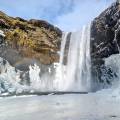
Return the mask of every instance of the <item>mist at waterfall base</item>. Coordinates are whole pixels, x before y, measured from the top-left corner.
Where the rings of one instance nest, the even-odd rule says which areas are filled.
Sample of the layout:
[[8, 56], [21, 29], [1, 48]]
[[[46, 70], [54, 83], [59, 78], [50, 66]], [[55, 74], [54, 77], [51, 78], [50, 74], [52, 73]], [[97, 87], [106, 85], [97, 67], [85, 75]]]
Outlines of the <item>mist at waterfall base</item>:
[[[34, 64], [29, 66], [29, 71], [23, 73], [23, 72], [18, 70], [10, 65], [7, 61], [2, 58], [0, 58], [0, 73], [1, 71], [0, 78], [0, 93], [3, 94], [13, 94], [11, 95], [23, 93], [46, 92], [90, 92], [94, 90], [95, 88], [95, 91], [101, 89], [103, 85], [102, 83], [96, 82], [98, 80], [93, 80], [91, 73], [91, 65], [90, 44], [90, 36], [91, 24], [84, 26], [81, 31], [74, 32], [70, 33], [63, 33], [63, 35], [61, 45], [61, 50], [57, 53], [60, 54], [60, 58], [59, 63], [55, 63], [49, 66], [45, 66], [41, 68], [41, 66], [37, 65], [37, 63]], [[117, 57], [112, 56], [104, 60], [110, 62], [105, 62], [107, 67], [109, 68], [117, 74], [117, 77], [113, 80], [111, 81], [119, 81], [119, 71], [120, 69], [118, 65], [119, 61], [116, 62], [115, 60], [118, 59], [119, 55], [113, 55]], [[104, 88], [108, 88], [108, 84], [107, 83], [105, 84], [104, 82]], [[116, 86], [114, 82], [112, 84], [112, 88]], [[117, 83], [118, 86], [118, 82]]]
[[[64, 33], [62, 39], [60, 55], [60, 59], [59, 63], [54, 63], [52, 66], [54, 67], [48, 67], [46, 71], [45, 70], [43, 74], [41, 67], [36, 64], [35, 63], [33, 67], [30, 64], [28, 74], [29, 77], [21, 79], [21, 71], [17, 70], [13, 67], [5, 60], [1, 58], [0, 60], [1, 64], [1, 72], [0, 77], [1, 81], [1, 85], [0, 89], [1, 93], [8, 92], [13, 92], [20, 93], [18, 92], [28, 91], [47, 92], [51, 91], [78, 92], [86, 92], [90, 91], [91, 87], [91, 81], [90, 60], [90, 25], [87, 26], [84, 26], [82, 30], [77, 32], [71, 33]], [[66, 64], [64, 64], [65, 57], [66, 55]], [[67, 51], [65, 54], [66, 48], [67, 47], [68, 47]], [[29, 85], [24, 83], [26, 82], [27, 84], [29, 80]], [[69, 39], [67, 38], [70, 37]]]
[[[91, 66], [90, 43], [90, 32], [91, 28], [90, 24], [83, 27], [84, 28], [80, 31], [69, 33], [63, 33], [61, 45], [61, 50], [57, 53], [60, 54], [60, 59], [58, 63], [54, 63], [48, 66], [42, 66], [36, 63], [29, 66], [29, 71], [24, 72], [17, 69], [9, 64], [9, 62], [2, 58], [0, 58], [0, 118], [2, 120], [34, 120], [32, 119], [38, 120], [42, 119], [47, 120], [120, 120], [120, 84], [119, 86], [120, 76], [120, 54], [112, 55], [109, 57], [104, 59], [106, 68], [109, 68], [116, 73], [116, 77], [112, 77], [111, 81], [113, 81], [110, 87], [106, 81], [106, 76], [108, 80], [109, 78], [108, 74], [104, 74], [102, 77], [104, 81], [103, 84], [96, 80], [93, 80], [91, 72]], [[53, 95], [52, 92], [56, 92], [88, 92], [88, 94], [77, 94]], [[31, 93], [35, 93], [48, 92], [50, 93], [48, 95], [38, 96], [27, 96]], [[6, 97], [5, 96], [9, 95], [25, 95], [21, 96]], [[93, 92], [92, 93], [93, 89], [99, 90], [97, 92]], [[108, 89], [101, 89], [106, 88]]]

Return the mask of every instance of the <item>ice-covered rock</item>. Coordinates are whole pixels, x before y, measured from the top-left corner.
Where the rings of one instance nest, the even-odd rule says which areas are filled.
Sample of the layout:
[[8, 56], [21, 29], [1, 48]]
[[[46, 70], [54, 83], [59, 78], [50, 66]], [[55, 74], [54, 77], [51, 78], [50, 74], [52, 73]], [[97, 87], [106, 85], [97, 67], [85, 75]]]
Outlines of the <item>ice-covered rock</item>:
[[48, 69], [48, 72], [42, 73], [41, 75], [41, 70], [39, 66], [37, 64], [31, 65], [29, 67], [29, 71], [26, 72], [17, 70], [15, 67], [11, 66], [9, 62], [4, 59], [0, 57], [0, 95], [2, 95], [4, 93], [8, 93], [8, 95], [10, 94], [14, 95], [19, 94], [30, 94], [32, 91], [32, 93], [37, 92], [47, 91], [47, 93], [50, 89], [52, 92], [53, 88], [54, 84], [53, 85], [54, 79], [55, 78], [51, 78], [52, 74], [51, 68]]
[[[107, 58], [114, 54], [119, 54], [120, 52], [120, 3], [118, 2], [114, 2], [111, 6], [104, 11], [97, 17], [93, 20], [91, 30], [91, 55], [92, 67], [92, 71], [93, 79], [99, 82], [102, 82], [103, 80], [104, 73], [109, 76], [110, 69], [105, 67], [105, 63], [104, 58]], [[106, 74], [107, 72], [108, 69], [108, 74]], [[114, 76], [112, 79], [114, 80]], [[110, 82], [109, 80], [108, 82]]]
[[3, 92], [7, 92], [11, 93], [15, 92], [18, 87], [20, 87], [20, 83], [19, 85], [20, 79], [20, 72], [18, 71], [13, 67], [5, 60], [2, 58], [0, 58], [0, 91]]
[[0, 36], [5, 37], [5, 35], [3, 31], [1, 29], [0, 31]]

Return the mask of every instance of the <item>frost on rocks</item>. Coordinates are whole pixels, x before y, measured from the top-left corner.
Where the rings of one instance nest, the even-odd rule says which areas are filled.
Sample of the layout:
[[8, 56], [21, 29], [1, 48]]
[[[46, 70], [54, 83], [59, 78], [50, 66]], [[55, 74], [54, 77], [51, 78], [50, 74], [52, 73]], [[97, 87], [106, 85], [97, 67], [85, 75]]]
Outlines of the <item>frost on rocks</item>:
[[29, 87], [26, 85], [22, 85], [21, 82], [20, 75], [21, 71], [16, 70], [16, 68], [12, 67], [7, 61], [2, 58], [0, 58], [0, 93], [4, 93], [17, 94], [24, 92], [29, 91]]
[[[49, 86], [44, 79], [41, 79], [40, 75], [41, 69], [40, 71], [40, 67], [35, 64], [34, 65], [34, 66], [29, 65], [29, 71], [27, 73], [29, 79], [26, 79], [24, 76], [22, 79], [21, 74], [22, 76], [23, 72], [18, 70], [14, 67], [13, 67], [4, 59], [0, 57], [0, 96], [2, 93], [2, 95], [6, 93], [14, 95], [19, 94], [38, 92], [40, 92], [40, 91], [45, 89], [46, 91], [46, 88], [47, 84], [49, 88]], [[28, 81], [30, 82], [28, 85]], [[24, 74], [26, 74], [25, 72]]]
[[39, 89], [39, 86], [41, 82], [40, 79], [40, 69], [38, 65], [37, 67], [36, 63], [34, 66], [29, 66], [29, 75], [31, 83], [31, 87], [35, 89]]
[[0, 74], [1, 72], [0, 77], [0, 91], [1, 93], [5, 92], [14, 93], [16, 90], [20, 85], [19, 86], [20, 79], [20, 75], [19, 71], [15, 71], [17, 70], [13, 67], [11, 66], [10, 65], [7, 61], [2, 58], [0, 58]]
[[5, 35], [3, 31], [1, 29], [0, 31], [0, 36], [5, 37]]

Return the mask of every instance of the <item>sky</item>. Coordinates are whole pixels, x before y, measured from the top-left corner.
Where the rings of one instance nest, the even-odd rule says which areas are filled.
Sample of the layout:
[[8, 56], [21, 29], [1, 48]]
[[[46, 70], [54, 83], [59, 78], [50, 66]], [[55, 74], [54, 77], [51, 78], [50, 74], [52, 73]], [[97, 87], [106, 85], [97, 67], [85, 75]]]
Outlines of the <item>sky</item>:
[[0, 11], [2, 11], [9, 15], [10, 16], [16, 17], [18, 16], [28, 20], [33, 18], [36, 19], [40, 19], [45, 20], [58, 27], [64, 31], [75, 31], [81, 29], [82, 26], [87, 24], [91, 21], [96, 17], [115, 0], [0, 0]]

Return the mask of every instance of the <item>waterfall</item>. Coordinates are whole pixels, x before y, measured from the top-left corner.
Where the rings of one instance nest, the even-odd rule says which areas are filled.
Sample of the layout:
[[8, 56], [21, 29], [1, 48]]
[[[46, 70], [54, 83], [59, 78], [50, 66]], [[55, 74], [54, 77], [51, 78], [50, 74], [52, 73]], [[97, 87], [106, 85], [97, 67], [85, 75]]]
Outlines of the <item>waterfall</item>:
[[[87, 92], [91, 90], [91, 71], [90, 42], [90, 25], [86, 26], [84, 26], [82, 30], [77, 32], [67, 33], [63, 34], [62, 40], [61, 44], [60, 57], [59, 63], [54, 63], [51, 68], [49, 66], [43, 73], [43, 68], [35, 64], [32, 67], [30, 64], [28, 74], [26, 72], [25, 74], [28, 79], [29, 77], [29, 80], [21, 76], [22, 75], [22, 71], [17, 70], [13, 67], [6, 61], [4, 61], [1, 57], [0, 60], [0, 91], [3, 92], [7, 91], [8, 92], [17, 92], [15, 93], [22, 92], [31, 91], [33, 90], [34, 92], [37, 91], [41, 92], [44, 91], [48, 92], [53, 91], [74, 92]], [[24, 81], [29, 81], [29, 84], [25, 83]], [[56, 70], [56, 71], [53, 75], [53, 71]]]
[[61, 91], [78, 91], [83, 92], [90, 91], [91, 87], [91, 67], [90, 50], [90, 25], [86, 26], [84, 26], [82, 30], [79, 33], [79, 31], [71, 33], [69, 47], [69, 49], [67, 57], [67, 63], [65, 66], [63, 63], [65, 51], [65, 44], [67, 43], [67, 39], [68, 33], [67, 33], [63, 36], [63, 40], [61, 46], [60, 62], [60, 66], [59, 70], [61, 71], [60, 77], [61, 78], [57, 80], [57, 89]]
[[65, 66], [63, 64], [64, 58], [65, 48], [67, 40], [68, 33], [63, 33], [62, 38], [61, 47], [60, 54], [60, 58], [58, 66], [57, 64], [56, 73], [56, 79], [54, 83], [55, 85], [55, 89], [59, 90], [63, 90], [62, 87], [64, 87], [64, 81], [65, 83], [64, 79], [65, 80], [64, 76], [65, 78]]

